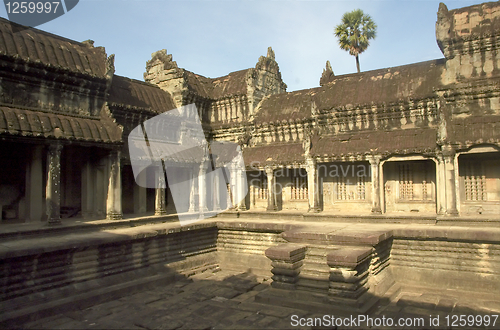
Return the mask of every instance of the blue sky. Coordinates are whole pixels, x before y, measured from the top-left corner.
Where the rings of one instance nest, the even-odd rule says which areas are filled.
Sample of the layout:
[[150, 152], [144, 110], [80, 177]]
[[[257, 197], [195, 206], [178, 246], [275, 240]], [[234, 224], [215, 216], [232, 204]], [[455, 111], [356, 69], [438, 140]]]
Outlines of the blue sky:
[[[352, 73], [356, 71], [354, 57], [339, 49], [333, 31], [344, 12], [359, 8], [371, 16], [378, 26], [377, 37], [360, 57], [361, 70], [366, 71], [424, 61], [443, 57], [435, 41], [435, 25], [439, 1], [430, 0], [408, 1], [341, 1], [337, 0], [313, 1], [250, 1], [97, 0], [81, 0], [74, 9], [62, 16], [37, 28], [78, 41], [93, 39], [96, 46], [104, 46], [108, 54], [115, 54], [116, 74], [142, 80], [146, 62], [151, 58], [151, 53], [161, 49], [167, 49], [179, 66], [207, 77], [219, 77], [234, 71], [254, 67], [259, 57], [266, 54], [268, 46], [272, 46], [288, 91], [317, 87], [326, 60], [330, 60], [335, 75]], [[451, 9], [477, 4], [484, 1], [462, 0], [443, 1]], [[1, 5], [0, 16], [7, 17], [5, 7]]]

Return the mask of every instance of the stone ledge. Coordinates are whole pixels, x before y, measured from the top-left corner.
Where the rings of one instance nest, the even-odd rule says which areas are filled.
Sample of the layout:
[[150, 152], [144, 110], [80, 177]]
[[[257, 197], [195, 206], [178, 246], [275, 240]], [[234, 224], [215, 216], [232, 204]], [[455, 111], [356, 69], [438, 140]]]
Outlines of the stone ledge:
[[431, 228], [398, 228], [393, 230], [395, 238], [427, 239], [433, 239], [453, 241], [473, 241], [477, 243], [482, 242], [500, 242], [500, 228], [490, 228], [486, 229], [466, 227], [452, 227], [454, 228], [446, 227], [433, 227]]
[[296, 227], [296, 225], [287, 223], [280, 223], [258, 222], [252, 222], [246, 221], [240, 220], [242, 221], [218, 221], [216, 226], [220, 229], [224, 229], [239, 230], [248, 231], [246, 230], [256, 231], [273, 232], [280, 233], [286, 231], [291, 230]]
[[342, 229], [331, 232], [322, 232], [319, 230], [311, 231], [313, 230], [303, 230], [297, 229], [295, 230], [287, 231], [282, 234], [283, 238], [292, 243], [298, 243], [302, 242], [307, 243], [334, 245], [354, 245], [358, 246], [363, 245], [374, 246], [384, 241], [393, 237], [393, 231], [391, 230], [356, 231], [352, 229]]
[[217, 229], [215, 222], [205, 222], [181, 227], [176, 223], [174, 228], [172, 223], [157, 224], [150, 226], [143, 226], [128, 228], [122, 228], [106, 231], [98, 231], [70, 233], [58, 236], [56, 241], [53, 236], [45, 237], [39, 237], [21, 240], [17, 239], [0, 242], [0, 260], [4, 259], [51, 252], [72, 249], [87, 248], [104, 244], [115, 243], [154, 237], [207, 228]]

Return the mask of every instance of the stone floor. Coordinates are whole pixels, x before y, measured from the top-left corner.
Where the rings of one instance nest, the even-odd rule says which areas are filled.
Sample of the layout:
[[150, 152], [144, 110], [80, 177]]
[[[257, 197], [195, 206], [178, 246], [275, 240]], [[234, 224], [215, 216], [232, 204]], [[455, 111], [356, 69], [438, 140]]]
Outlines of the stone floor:
[[[25, 324], [23, 328], [34, 329], [336, 329], [324, 317], [324, 313], [317, 313], [291, 308], [261, 304], [254, 301], [254, 297], [264, 290], [270, 290], [270, 280], [253, 274], [216, 270], [195, 275], [163, 287], [123, 297], [117, 300], [99, 304], [83, 310], [69, 312]], [[439, 315], [439, 329], [459, 328], [472, 328], [468, 326], [461, 326], [457, 318], [457, 328], [447, 324], [446, 319], [458, 314], [479, 316], [483, 322], [486, 315], [490, 315], [490, 326], [476, 328], [500, 329], [500, 319], [493, 325], [494, 315], [500, 315], [500, 304], [486, 297], [478, 297], [464, 296], [457, 292], [439, 292], [416, 288], [409, 288], [401, 292], [394, 292], [391, 297], [384, 298], [370, 315], [373, 324], [355, 322], [338, 328], [343, 329], [363, 328], [389, 329], [388, 323], [384, 328], [381, 320], [391, 318], [397, 322], [401, 318], [410, 323], [420, 319], [424, 324], [420, 326], [395, 326], [391, 328], [436, 328], [430, 326], [430, 316], [435, 321]], [[318, 317], [324, 321], [321, 327], [317, 322]], [[336, 315], [333, 308], [331, 315]], [[352, 315], [355, 320], [359, 315]]]

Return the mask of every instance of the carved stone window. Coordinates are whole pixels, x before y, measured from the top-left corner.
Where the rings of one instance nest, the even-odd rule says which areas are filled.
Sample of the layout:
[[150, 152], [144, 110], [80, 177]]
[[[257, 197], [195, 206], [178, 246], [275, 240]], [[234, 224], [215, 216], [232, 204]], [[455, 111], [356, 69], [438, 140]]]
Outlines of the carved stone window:
[[399, 177], [398, 182], [398, 199], [401, 201], [431, 201], [434, 199], [433, 186], [434, 176], [433, 167], [433, 163], [429, 161], [411, 161], [411, 162], [398, 163], [397, 168]]
[[464, 167], [464, 175], [465, 197], [465, 201], [487, 201], [486, 186], [486, 178], [484, 172], [483, 167], [481, 163], [465, 162]]
[[268, 196], [268, 184], [267, 177], [266, 173], [262, 172], [261, 172], [257, 187], [256, 188], [256, 198], [260, 199], [267, 200]]
[[291, 176], [291, 199], [294, 200], [299, 200], [308, 199], [308, 194], [307, 175], [306, 171], [304, 169], [300, 169], [293, 172]]
[[399, 199], [406, 200], [414, 200], [414, 194], [413, 167], [411, 163], [401, 164], [398, 166], [399, 174]]
[[361, 176], [347, 177], [342, 175], [336, 177], [336, 192], [337, 200], [366, 200], [366, 176]]

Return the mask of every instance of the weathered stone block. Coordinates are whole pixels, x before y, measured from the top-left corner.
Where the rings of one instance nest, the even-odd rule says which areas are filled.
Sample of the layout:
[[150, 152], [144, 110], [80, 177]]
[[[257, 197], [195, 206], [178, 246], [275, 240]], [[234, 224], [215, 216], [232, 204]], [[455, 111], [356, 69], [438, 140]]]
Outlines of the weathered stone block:
[[281, 260], [290, 262], [294, 262], [303, 259], [305, 255], [306, 250], [306, 246], [298, 244], [284, 244], [269, 248], [266, 250], [265, 254], [269, 259], [273, 260]]
[[370, 256], [372, 252], [372, 248], [344, 248], [330, 252], [327, 256], [327, 262], [330, 267], [344, 267], [348, 268], [353, 269]]

